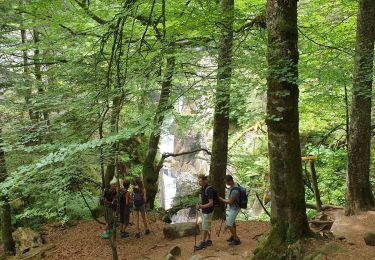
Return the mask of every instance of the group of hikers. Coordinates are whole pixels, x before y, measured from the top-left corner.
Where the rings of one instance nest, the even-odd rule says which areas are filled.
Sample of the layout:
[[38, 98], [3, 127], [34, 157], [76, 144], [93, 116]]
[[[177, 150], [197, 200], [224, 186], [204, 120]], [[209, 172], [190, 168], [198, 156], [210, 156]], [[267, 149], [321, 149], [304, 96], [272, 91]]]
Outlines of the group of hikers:
[[[121, 184], [124, 186], [119, 189], [119, 199], [117, 199], [117, 180], [113, 179], [110, 183], [110, 189], [105, 190], [104, 194], [101, 200], [102, 205], [106, 206], [106, 212], [105, 216], [107, 225], [105, 230], [102, 235], [103, 238], [108, 239], [113, 230], [113, 229], [117, 208], [119, 208], [121, 238], [127, 238], [130, 234], [126, 230], [130, 223], [130, 213], [132, 208], [133, 215], [136, 219], [136, 230], [135, 238], [141, 238], [140, 223], [140, 219], [142, 219], [146, 235], [150, 235], [150, 230], [148, 226], [145, 203], [146, 203], [146, 194], [142, 179], [138, 177], [133, 183], [126, 180]], [[129, 189], [132, 183], [132, 193]]]
[[[208, 184], [208, 177], [202, 174], [198, 176], [198, 182], [201, 189], [201, 193], [200, 197], [201, 201], [196, 207], [197, 214], [201, 210], [202, 228], [202, 241], [194, 246], [197, 251], [213, 245], [211, 238], [211, 229], [213, 216], [215, 207], [223, 203], [227, 205], [228, 211], [226, 217], [226, 223], [227, 227], [230, 231], [231, 235], [227, 241], [231, 246], [239, 245], [241, 242], [237, 234], [235, 221], [238, 214], [242, 208], [246, 208], [247, 202], [246, 190], [236, 183], [231, 175], [226, 175], [225, 180], [225, 184], [230, 188], [228, 199], [223, 198], [218, 196], [217, 192], [213, 187]], [[126, 231], [130, 221], [129, 222], [131, 207], [134, 213], [133, 216], [136, 222], [136, 229], [135, 238], [141, 238], [140, 221], [142, 219], [146, 236], [151, 233], [148, 226], [145, 208], [146, 198], [146, 192], [141, 178], [137, 177], [133, 183], [126, 180], [122, 183], [123, 187], [119, 191], [119, 198], [117, 201], [117, 181], [113, 179], [110, 183], [110, 189], [106, 190], [102, 199], [102, 203], [106, 208], [106, 218], [107, 226], [102, 235], [103, 238], [109, 238], [113, 228], [117, 208], [119, 208], [121, 238], [127, 238], [130, 234]], [[129, 188], [132, 183], [132, 191], [131, 193]]]

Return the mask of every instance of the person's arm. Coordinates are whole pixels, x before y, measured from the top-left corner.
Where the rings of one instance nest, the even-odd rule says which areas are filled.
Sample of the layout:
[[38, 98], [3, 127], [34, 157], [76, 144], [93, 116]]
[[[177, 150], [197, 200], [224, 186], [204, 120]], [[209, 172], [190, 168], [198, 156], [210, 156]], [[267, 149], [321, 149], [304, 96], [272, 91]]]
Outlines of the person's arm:
[[213, 199], [209, 199], [209, 203], [203, 205], [199, 205], [198, 204], [197, 209], [202, 209], [211, 208], [213, 205]]
[[143, 194], [145, 203], [147, 200], [146, 189], [143, 189]]
[[125, 197], [125, 201], [126, 205], [129, 205], [130, 204], [129, 201], [130, 203], [129, 192], [126, 192]]
[[213, 207], [214, 203], [213, 202], [213, 192], [212, 188], [207, 188], [205, 192], [207, 192], [208, 201], [210, 202], [207, 203], [202, 205], [198, 205], [197, 208], [198, 209], [204, 209]]
[[238, 195], [238, 194], [237, 190], [232, 190], [232, 194], [231, 192], [230, 197], [229, 199], [225, 199], [221, 197], [219, 197], [220, 201], [227, 204], [231, 205], [235, 203], [237, 199]]

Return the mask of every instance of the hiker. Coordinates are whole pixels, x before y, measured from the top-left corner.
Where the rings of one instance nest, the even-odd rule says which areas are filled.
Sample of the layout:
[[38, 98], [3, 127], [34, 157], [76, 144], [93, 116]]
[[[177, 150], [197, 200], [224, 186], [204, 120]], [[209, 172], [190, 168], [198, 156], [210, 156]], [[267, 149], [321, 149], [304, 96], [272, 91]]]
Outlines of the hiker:
[[110, 189], [106, 189], [103, 196], [102, 201], [104, 202], [102, 202], [105, 207], [105, 217], [107, 225], [105, 230], [102, 235], [103, 238], [108, 239], [113, 229], [115, 217], [116, 205], [117, 207], [116, 192], [117, 194], [116, 187], [117, 182], [114, 178], [110, 183]]
[[229, 205], [229, 210], [226, 221], [226, 225], [227, 225], [231, 233], [231, 237], [227, 240], [229, 243], [229, 245], [239, 245], [241, 242], [237, 234], [235, 220], [240, 210], [239, 201], [240, 203], [240, 186], [236, 183], [234, 181], [233, 177], [230, 175], [226, 175], [225, 180], [226, 185], [230, 187], [229, 196], [228, 200], [220, 197], [220, 201]]
[[129, 233], [126, 230], [129, 224], [130, 210], [130, 191], [129, 193], [130, 182], [125, 180], [123, 183], [123, 189], [121, 189], [120, 194], [120, 220], [121, 228], [120, 226], [121, 238], [125, 238], [129, 237]]
[[135, 212], [136, 218], [136, 225], [137, 231], [135, 235], [136, 238], [140, 238], [141, 234], [140, 229], [140, 216], [141, 216], [145, 230], [145, 234], [148, 235], [150, 234], [150, 231], [148, 227], [145, 209], [146, 198], [146, 194], [142, 180], [140, 177], [137, 177], [135, 181], [135, 185], [133, 189], [133, 211]]
[[198, 176], [199, 187], [200, 185], [201, 189], [201, 204], [196, 206], [197, 214], [200, 209], [202, 212], [202, 230], [203, 232], [202, 237], [202, 241], [198, 245], [194, 245], [196, 250], [200, 250], [212, 245], [211, 234], [211, 227], [214, 208], [215, 204], [214, 205], [215, 196], [217, 197], [216, 190], [212, 187], [208, 185], [208, 177], [202, 174]]

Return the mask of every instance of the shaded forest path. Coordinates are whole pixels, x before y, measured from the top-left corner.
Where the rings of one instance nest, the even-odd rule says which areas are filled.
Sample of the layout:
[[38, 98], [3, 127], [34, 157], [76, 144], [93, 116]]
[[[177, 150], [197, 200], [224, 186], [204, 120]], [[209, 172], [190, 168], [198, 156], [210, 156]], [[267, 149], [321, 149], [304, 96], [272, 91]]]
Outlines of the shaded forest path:
[[[266, 222], [261, 222], [251, 221], [238, 223], [239, 236], [242, 240], [242, 244], [237, 247], [228, 247], [226, 240], [229, 235], [227, 231], [222, 232], [219, 239], [215, 233], [219, 229], [220, 221], [213, 222], [213, 238], [214, 246], [200, 251], [193, 253], [194, 237], [190, 237], [173, 240], [164, 239], [163, 232], [164, 222], [156, 222], [151, 224], [152, 234], [148, 236], [143, 236], [139, 239], [134, 239], [134, 226], [130, 226], [131, 237], [126, 239], [118, 238], [118, 245], [119, 259], [127, 260], [132, 259], [146, 259], [159, 260], [163, 258], [171, 247], [177, 245], [181, 247], [182, 251], [182, 255], [181, 259], [189, 259], [193, 255], [199, 255], [206, 259], [218, 259], [233, 260], [248, 259], [254, 249], [258, 247], [263, 235], [266, 235], [270, 228], [270, 224]], [[45, 238], [49, 243], [53, 243], [56, 247], [52, 250], [48, 252], [46, 259], [69, 259], [73, 260], [78, 259], [86, 260], [101, 259], [112, 259], [110, 245], [110, 241], [101, 238], [102, 227], [93, 221], [85, 221], [69, 228], [65, 228], [49, 225], [45, 226]], [[375, 230], [375, 212], [370, 212], [367, 214], [349, 218], [342, 215], [342, 211], [338, 210], [328, 211], [327, 215], [337, 218], [337, 222], [333, 227], [337, 230], [344, 233], [345, 239], [341, 240], [328, 241], [309, 239], [306, 247], [307, 253], [318, 250], [329, 243], [334, 243], [344, 250], [343, 252], [332, 255], [325, 256], [321, 259], [354, 259], [358, 260], [367, 259], [375, 260], [375, 251], [374, 247], [366, 246], [361, 235], [366, 231]], [[201, 237], [197, 237], [198, 242]]]

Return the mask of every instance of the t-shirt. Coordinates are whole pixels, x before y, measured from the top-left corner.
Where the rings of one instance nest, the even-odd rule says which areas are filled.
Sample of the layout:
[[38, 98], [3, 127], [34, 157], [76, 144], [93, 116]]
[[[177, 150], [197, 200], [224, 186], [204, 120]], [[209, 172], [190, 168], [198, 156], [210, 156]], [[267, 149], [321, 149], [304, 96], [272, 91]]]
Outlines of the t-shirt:
[[[211, 199], [213, 200], [214, 195], [213, 188], [206, 185], [201, 191], [201, 204], [204, 205], [209, 203], [209, 199]], [[202, 213], [207, 214], [212, 213], [214, 209], [214, 206], [211, 207], [202, 209]]]
[[112, 191], [111, 189], [107, 189], [104, 194], [104, 196], [107, 202], [111, 203], [111, 205], [107, 205], [110, 207], [115, 210], [116, 208], [116, 191]]
[[231, 210], [235, 210], [239, 209], [238, 203], [240, 195], [240, 191], [238, 189], [234, 189], [232, 188], [239, 187], [237, 183], [230, 189], [230, 194], [229, 199], [234, 198], [235, 198], [235, 203], [229, 205], [229, 207]]

